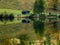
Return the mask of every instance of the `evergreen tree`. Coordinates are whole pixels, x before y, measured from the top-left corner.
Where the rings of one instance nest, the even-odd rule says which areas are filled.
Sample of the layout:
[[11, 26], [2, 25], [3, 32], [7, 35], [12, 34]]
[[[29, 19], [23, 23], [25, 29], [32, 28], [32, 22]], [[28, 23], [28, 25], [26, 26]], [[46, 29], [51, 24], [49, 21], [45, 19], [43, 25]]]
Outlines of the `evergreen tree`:
[[40, 36], [43, 36], [44, 30], [44, 22], [42, 22], [44, 19], [45, 18], [43, 14], [42, 16], [42, 12], [44, 12], [44, 0], [36, 0], [35, 3], [33, 11], [34, 15], [35, 13], [37, 17], [37, 14], [40, 15], [38, 16], [43, 18], [39, 18], [39, 20], [38, 21], [34, 20], [33, 25], [34, 25], [35, 33], [39, 33]]
[[37, 0], [35, 3], [33, 11], [35, 11], [33, 12], [39, 14], [42, 13], [44, 10], [44, 0]]

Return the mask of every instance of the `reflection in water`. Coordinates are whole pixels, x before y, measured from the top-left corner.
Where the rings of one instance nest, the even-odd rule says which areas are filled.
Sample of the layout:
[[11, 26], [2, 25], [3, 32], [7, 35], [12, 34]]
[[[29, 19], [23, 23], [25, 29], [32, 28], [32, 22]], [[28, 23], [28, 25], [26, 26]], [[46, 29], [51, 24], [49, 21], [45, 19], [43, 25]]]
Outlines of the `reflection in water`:
[[[41, 15], [38, 18], [39, 18], [39, 20], [37, 20], [37, 17], [31, 16], [31, 18], [30, 18], [32, 20], [31, 18], [35, 19], [33, 20], [33, 25], [35, 30], [35, 33], [38, 33], [40, 36], [43, 36], [44, 35], [46, 38], [45, 42], [44, 42], [46, 45], [51, 45], [51, 43], [54, 43], [54, 40], [56, 40], [56, 41], [59, 39], [55, 38], [55, 35], [56, 37], [59, 37], [57, 36], [58, 32], [59, 31], [58, 28], [57, 28], [58, 26], [57, 26], [58, 23], [57, 23], [57, 19], [55, 15], [54, 16], [53, 15], [49, 15], [50, 17], [49, 18], [54, 17], [51, 19], [51, 21], [47, 21], [47, 23], [43, 21], [46, 21], [45, 19], [47, 18], [45, 17], [45, 15], [42, 15], [42, 16]], [[55, 39], [53, 39], [53, 42], [51, 42], [51, 38], [53, 38], [54, 37]], [[47, 25], [47, 23], [50, 25]], [[47, 28], [45, 29], [45, 27]], [[51, 36], [52, 34], [53, 36]], [[49, 19], [46, 19], [49, 20]], [[55, 34], [55, 33], [57, 33]], [[50, 24], [49, 23], [50, 23]]]
[[44, 30], [44, 23], [39, 21], [35, 21], [37, 22], [34, 22], [34, 26], [35, 32], [40, 34], [41, 36], [43, 34]]
[[38, 18], [39, 17], [35, 18], [34, 22], [33, 20], [33, 24], [35, 31], [35, 33], [39, 33], [40, 36], [42, 36], [44, 32], [44, 24], [43, 20], [45, 20], [43, 18], [39, 18], [39, 20], [37, 20]]
[[30, 18], [33, 22], [33, 26], [35, 30], [35, 33], [39, 33], [40, 36], [42, 36], [44, 32], [44, 24], [45, 18], [45, 14], [40, 14], [40, 16], [36, 14], [33, 14], [29, 16], [29, 20]]
[[[51, 42], [50, 41], [51, 41], [51, 36], [50, 35], [51, 35], [51, 33], [49, 34], [50, 31], [53, 30], [53, 33], [57, 32], [59, 30], [57, 29], [57, 22], [55, 21], [49, 25], [45, 25], [45, 22], [44, 22], [45, 21], [45, 16], [43, 15], [41, 17], [39, 17], [39, 19], [37, 20], [37, 17], [36, 18], [34, 17], [35, 15], [33, 14], [33, 15], [29, 16], [29, 19], [33, 20], [33, 25], [35, 30], [34, 31], [35, 31], [35, 33], [38, 33], [40, 36], [43, 36], [43, 35], [47, 38], [45, 41], [44, 44], [46, 44], [46, 45], [50, 45]], [[3, 20], [3, 19], [7, 21], [9, 19], [10, 21], [13, 21], [14, 20], [14, 17], [13, 14], [11, 14], [9, 16], [7, 14], [3, 16], [3, 15], [0, 15], [1, 18], [0, 18], [0, 20]], [[21, 45], [25, 45], [24, 42], [20, 39], [21, 40]], [[46, 31], [49, 30], [48, 33], [45, 34], [45, 35], [44, 35], [44, 31]], [[50, 30], [50, 28], [48, 28], [50, 26], [52, 29]], [[46, 30], [45, 30], [45, 27], [47, 27]], [[50, 25], [54, 25], [52, 27]], [[10, 17], [8, 18], [8, 17]], [[24, 21], [24, 22], [26, 22]], [[49, 21], [50, 22], [50, 21]], [[47, 28], [48, 28], [48, 29]], [[25, 37], [24, 37], [25, 38]]]

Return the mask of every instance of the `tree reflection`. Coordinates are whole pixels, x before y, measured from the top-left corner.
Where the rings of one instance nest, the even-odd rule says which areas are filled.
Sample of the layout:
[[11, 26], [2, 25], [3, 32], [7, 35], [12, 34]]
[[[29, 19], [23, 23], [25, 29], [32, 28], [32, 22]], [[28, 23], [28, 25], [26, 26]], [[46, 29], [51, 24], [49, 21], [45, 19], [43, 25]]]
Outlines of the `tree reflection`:
[[35, 33], [39, 33], [40, 36], [42, 36], [44, 31], [44, 23], [39, 21], [36, 21], [32, 24], [34, 24]]

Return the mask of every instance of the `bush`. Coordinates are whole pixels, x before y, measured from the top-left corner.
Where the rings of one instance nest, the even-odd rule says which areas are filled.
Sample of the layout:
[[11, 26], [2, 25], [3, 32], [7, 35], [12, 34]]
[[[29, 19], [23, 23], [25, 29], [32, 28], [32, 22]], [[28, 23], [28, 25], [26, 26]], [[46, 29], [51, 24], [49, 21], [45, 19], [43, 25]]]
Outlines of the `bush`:
[[9, 15], [9, 20], [12, 21], [14, 20], [14, 15], [12, 14]]

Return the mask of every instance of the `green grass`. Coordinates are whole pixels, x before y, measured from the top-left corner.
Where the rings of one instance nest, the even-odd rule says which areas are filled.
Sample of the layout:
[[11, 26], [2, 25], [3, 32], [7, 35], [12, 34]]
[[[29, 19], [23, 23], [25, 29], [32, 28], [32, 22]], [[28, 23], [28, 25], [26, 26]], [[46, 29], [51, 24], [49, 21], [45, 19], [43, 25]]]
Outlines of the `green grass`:
[[[0, 9], [0, 15], [1, 13], [5, 13], [5, 11], [8, 15], [12, 13], [13, 13], [14, 17], [16, 17], [16, 16], [21, 14], [21, 11], [17, 10], [7, 9]], [[10, 24], [15, 22], [16, 23], [20, 22], [19, 21], [18, 22], [15, 18], [13, 22], [8, 21], [7, 24]], [[4, 24], [4, 22], [0, 22], [0, 24]]]
[[[14, 9], [16, 10], [12, 9], [0, 9], [0, 13], [2, 13], [7, 12], [5, 13], [9, 14], [13, 13], [14, 15], [21, 14], [23, 13], [20, 13], [24, 10], [20, 10]], [[30, 15], [31, 14], [34, 12], [32, 10], [28, 10], [30, 11]]]
[[8, 9], [0, 9], [0, 13], [4, 13], [5, 12], [9, 14], [12, 13], [16, 15], [17, 14], [21, 14], [20, 10], [16, 10]]
[[17, 0], [1, 0], [0, 3], [0, 8], [3, 9], [21, 9], [20, 6], [21, 5], [19, 1]]
[[[25, 17], [23, 16], [28, 16], [34, 12], [30, 10], [30, 13], [29, 14], [25, 14], [25, 15], [21, 13], [23, 10], [19, 10], [15, 9], [17, 10], [9, 9], [0, 9], [0, 14], [3, 13], [3, 14], [6, 13], [9, 15], [9, 14], [13, 13], [14, 17], [17, 17], [17, 15], [21, 16]], [[22, 18], [18, 18], [21, 20], [17, 20], [17, 18], [14, 18], [14, 20], [15, 21], [11, 22], [8, 20], [6, 24], [8, 24], [19, 23], [21, 22]], [[6, 21], [2, 22], [0, 20], [0, 25], [3, 24], [5, 24]]]

